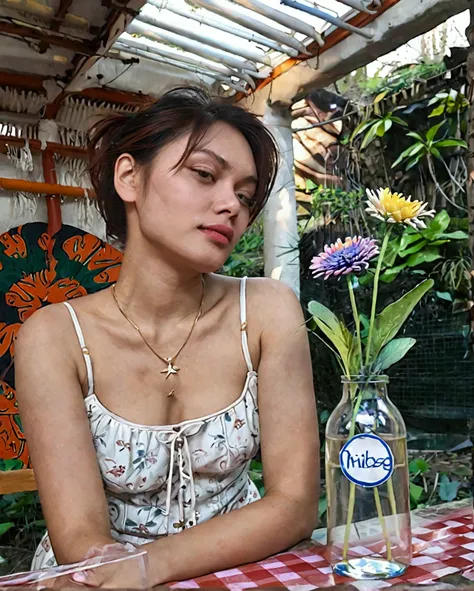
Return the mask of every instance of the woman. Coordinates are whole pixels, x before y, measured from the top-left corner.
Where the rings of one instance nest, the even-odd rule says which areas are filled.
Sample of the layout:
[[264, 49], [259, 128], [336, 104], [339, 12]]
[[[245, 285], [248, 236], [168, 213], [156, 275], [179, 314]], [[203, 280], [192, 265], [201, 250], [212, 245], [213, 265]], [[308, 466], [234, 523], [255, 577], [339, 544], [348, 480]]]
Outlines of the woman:
[[[278, 156], [272, 137], [256, 117], [235, 106], [210, 99], [199, 89], [178, 87], [138, 114], [119, 114], [95, 125], [90, 138], [91, 177], [109, 235], [125, 244], [124, 259], [119, 281], [113, 288], [74, 301], [43, 308], [24, 324], [16, 346], [16, 379], [19, 402], [48, 531], [34, 558], [33, 568], [78, 561], [94, 548], [105, 547], [113, 543], [146, 544], [152, 585], [194, 577], [263, 558], [287, 548], [310, 535], [316, 524], [319, 464], [318, 430], [309, 351], [301, 308], [293, 292], [281, 283], [266, 279], [239, 280], [214, 274], [224, 263], [244, 232], [263, 207], [274, 182]], [[249, 462], [261, 445], [266, 493], [262, 500], [249, 477]], [[91, 585], [123, 587], [124, 573], [117, 569], [104, 580], [88, 580]]]

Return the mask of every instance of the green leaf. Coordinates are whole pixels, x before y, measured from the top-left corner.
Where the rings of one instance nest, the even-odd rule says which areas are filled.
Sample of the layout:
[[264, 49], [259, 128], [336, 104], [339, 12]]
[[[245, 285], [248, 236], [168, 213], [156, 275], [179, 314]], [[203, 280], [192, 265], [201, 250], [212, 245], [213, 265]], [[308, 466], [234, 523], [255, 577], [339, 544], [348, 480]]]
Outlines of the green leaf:
[[406, 170], [407, 171], [411, 169], [419, 163], [421, 159], [425, 156], [425, 153], [421, 153], [416, 156], [407, 163]]
[[452, 147], [461, 147], [467, 149], [468, 147], [467, 143], [465, 141], [456, 139], [445, 139], [447, 140], [442, 140], [435, 142], [435, 146], [439, 148]]
[[418, 143], [414, 144], [404, 151], [399, 157], [392, 165], [392, 168], [394, 168], [398, 165], [405, 159], [408, 157], [412, 156], [419, 152], [425, 147], [423, 143]]
[[387, 369], [402, 359], [406, 354], [416, 343], [416, 339], [410, 338], [401, 338], [397, 339], [393, 339], [384, 346], [374, 363], [374, 372], [377, 373]]
[[308, 310], [313, 317], [316, 317], [323, 321], [330, 328], [336, 332], [339, 331], [340, 322], [336, 315], [332, 311], [322, 304], [316, 300], [312, 300], [308, 305]]
[[383, 100], [391, 90], [387, 89], [376, 96], [373, 102], [373, 104], [376, 104]]
[[448, 228], [450, 221], [450, 217], [446, 210], [442, 210], [430, 221], [427, 228], [421, 231], [421, 234], [425, 237], [430, 240], [437, 239], [441, 236], [438, 234], [444, 232]]
[[377, 122], [378, 122], [378, 119], [372, 119], [363, 122], [357, 126], [353, 133], [351, 137], [351, 139], [355, 139], [355, 138]]
[[472, 471], [468, 466], [464, 465], [460, 465], [456, 467], [450, 472], [458, 476], [465, 476], [469, 477], [472, 475]]
[[409, 245], [421, 239], [422, 235], [419, 233], [410, 233], [410, 234], [405, 231], [403, 235], [401, 237], [400, 244], [400, 248], [401, 250], [405, 250]]
[[16, 525], [12, 522], [3, 522], [5, 523], [0, 523], [0, 536], [2, 536], [3, 535], [13, 527]]
[[321, 332], [329, 339], [337, 350], [343, 362], [344, 368], [347, 374], [349, 372], [350, 354], [352, 336], [345, 326], [327, 307], [316, 301], [311, 301], [308, 306], [308, 309]]
[[468, 234], [464, 232], [459, 230], [460, 231], [456, 231], [448, 233], [444, 233], [439, 235], [439, 238], [444, 238], [450, 240], [466, 240], [470, 237], [469, 236]]
[[380, 280], [383, 282], [388, 284], [394, 281], [394, 280], [402, 270], [406, 268], [406, 263], [404, 263], [390, 268], [386, 270], [383, 274], [380, 275]]
[[[445, 474], [443, 476], [440, 483], [439, 490], [439, 495], [440, 499], [446, 502], [450, 502], [454, 500], [457, 496], [458, 491], [461, 485], [461, 481], [451, 481]], [[446, 476], [446, 478], [443, 477]]]
[[320, 497], [319, 502], [318, 508], [318, 512], [319, 520], [326, 513], [328, 504], [327, 496], [325, 495]]
[[433, 141], [441, 127], [445, 124], [445, 120], [444, 120], [432, 127], [427, 131], [426, 136], [427, 141], [429, 142]]
[[442, 156], [439, 150], [433, 145], [430, 149], [430, 153], [434, 156], [439, 160], [442, 160]]
[[391, 116], [391, 120], [395, 123], [396, 123], [402, 126], [407, 127], [408, 125], [408, 123], [402, 119], [398, 117], [394, 116]]
[[415, 132], [408, 132], [407, 135], [409, 137], [415, 138], [416, 139], [423, 144], [425, 143], [425, 139], [419, 134]]
[[319, 423], [322, 425], [326, 423], [329, 418], [330, 414], [331, 413], [327, 410], [323, 410], [320, 414], [319, 419]]
[[416, 505], [417, 505], [424, 491], [423, 487], [417, 485], [412, 482], [410, 482], [409, 486], [410, 498], [412, 502]]
[[403, 258], [420, 251], [422, 249], [428, 244], [428, 241], [427, 241], [423, 239], [419, 242], [411, 247], [399, 252], [399, 256]]
[[453, 298], [450, 292], [444, 292], [436, 291], [435, 293], [438, 298], [446, 301], [453, 302]]
[[430, 279], [422, 282], [395, 302], [386, 307], [375, 319], [375, 324], [373, 328], [373, 335], [371, 355], [370, 361], [378, 356], [382, 348], [395, 337], [414, 308], [425, 294], [433, 287], [434, 281]]
[[417, 458], [409, 462], [409, 473], [412, 474], [424, 474], [428, 472], [430, 468], [430, 467], [427, 461], [421, 458]]
[[377, 124], [374, 124], [369, 130], [366, 135], [365, 135], [361, 145], [361, 150], [365, 149], [375, 138], [377, 133], [378, 128], [380, 124], [381, 123]]
[[438, 116], [442, 115], [445, 111], [445, 105], [443, 104], [441, 104], [430, 113], [429, 118], [437, 117]]
[[421, 251], [416, 253], [409, 256], [406, 263], [408, 267], [414, 267], [428, 262], [432, 262], [443, 257], [439, 252], [438, 247], [428, 247]]
[[393, 121], [389, 119], [385, 119], [384, 122], [384, 131], [385, 133], [389, 131], [393, 125]]

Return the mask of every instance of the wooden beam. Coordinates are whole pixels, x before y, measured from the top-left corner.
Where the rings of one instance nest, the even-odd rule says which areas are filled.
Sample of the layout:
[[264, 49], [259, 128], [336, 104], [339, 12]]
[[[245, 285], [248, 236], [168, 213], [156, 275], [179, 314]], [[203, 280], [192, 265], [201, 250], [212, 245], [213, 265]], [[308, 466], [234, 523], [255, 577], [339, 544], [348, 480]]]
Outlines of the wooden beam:
[[324, 88], [353, 71], [400, 47], [415, 37], [430, 30], [466, 9], [472, 0], [424, 0], [418, 3], [411, 0], [385, 0], [380, 11], [375, 15], [360, 14], [349, 22], [361, 25], [371, 22], [374, 33], [373, 40], [368, 40], [338, 29], [326, 37], [326, 45], [320, 49], [318, 55], [311, 57], [306, 62], [288, 60], [275, 70], [271, 79], [264, 80], [253, 93], [239, 101], [242, 106], [247, 107], [258, 115], [263, 115], [267, 101], [278, 102], [288, 105], [312, 90], [319, 88]]
[[[295, 66], [327, 51], [351, 35], [350, 31], [339, 28], [324, 37], [325, 44], [321, 47], [315, 42], [311, 43], [307, 48], [311, 55], [307, 56], [303, 55], [293, 58], [289, 58], [276, 67], [268, 77], [260, 82], [252, 93], [259, 91]], [[401, 0], [386, 0], [378, 10], [376, 14], [359, 13], [347, 22], [356, 27], [361, 28], [371, 23], [390, 8], [397, 4]], [[243, 93], [238, 93], [235, 97], [235, 103], [247, 96]]]
[[95, 197], [93, 190], [87, 190], [81, 187], [76, 187], [57, 184], [28, 181], [20, 179], [5, 178], [0, 177], [0, 189], [11, 191], [16, 191], [32, 193], [43, 195], [59, 195], [67, 197], [80, 198], [84, 198], [86, 195], [90, 197]]
[[37, 490], [37, 485], [35, 479], [34, 473], [32, 469], [22, 469], [18, 470], [15, 470], [0, 472], [0, 495], [11, 494], [21, 492], [33, 491]]
[[74, 0], [60, 0], [60, 4], [52, 21], [50, 28], [53, 31], [58, 31], [64, 20]]
[[[71, 158], [87, 159], [87, 151], [83, 148], [50, 142], [46, 142], [46, 150], [59, 155]], [[25, 140], [26, 139], [8, 136], [0, 136], [0, 149], [3, 153], [7, 152], [7, 146], [25, 147]], [[29, 139], [28, 142], [30, 149], [35, 152], [43, 152], [42, 145], [39, 140]]]
[[112, 8], [109, 12], [106, 22], [100, 33], [92, 43], [93, 51], [92, 57], [84, 59], [83, 55], [77, 55], [73, 61], [75, 69], [69, 81], [66, 91], [74, 91], [74, 83], [82, 84], [87, 73], [94, 64], [100, 57], [105, 55], [119, 36], [133, 19], [132, 15], [139, 11], [145, 5], [147, 0], [127, 0], [124, 6], [131, 10], [124, 11], [122, 8]]
[[47, 34], [35, 28], [17, 25], [12, 23], [0, 22], [0, 34], [17, 36], [21, 38], [37, 39], [51, 45], [61, 47], [82, 55], [89, 56], [93, 55], [94, 51], [90, 44], [85, 42], [68, 38], [62, 35], [51, 32]]
[[42, 83], [47, 79], [45, 77], [31, 74], [19, 74], [8, 72], [0, 71], [0, 86], [6, 86], [21, 89], [27, 91], [34, 91], [44, 95], [46, 91]]

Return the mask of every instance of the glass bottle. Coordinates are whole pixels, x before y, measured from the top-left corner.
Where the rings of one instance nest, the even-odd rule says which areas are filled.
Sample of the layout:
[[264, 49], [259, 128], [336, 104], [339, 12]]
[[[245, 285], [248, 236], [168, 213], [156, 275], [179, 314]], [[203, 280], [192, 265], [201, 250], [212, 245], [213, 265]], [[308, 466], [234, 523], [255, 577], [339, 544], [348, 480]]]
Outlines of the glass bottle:
[[358, 579], [384, 579], [401, 575], [410, 563], [412, 555], [411, 542], [409, 486], [407, 459], [406, 430], [401, 414], [387, 396], [388, 376], [381, 375], [368, 378], [361, 376], [342, 377], [343, 397], [329, 418], [326, 429], [326, 471], [328, 538], [328, 559], [335, 573]]

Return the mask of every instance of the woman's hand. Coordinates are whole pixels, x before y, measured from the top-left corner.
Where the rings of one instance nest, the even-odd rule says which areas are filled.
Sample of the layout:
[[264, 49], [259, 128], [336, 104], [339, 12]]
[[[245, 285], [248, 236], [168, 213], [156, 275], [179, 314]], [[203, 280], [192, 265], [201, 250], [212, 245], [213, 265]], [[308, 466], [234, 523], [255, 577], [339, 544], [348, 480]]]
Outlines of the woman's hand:
[[116, 543], [98, 547], [90, 548], [84, 557], [84, 560], [99, 558], [106, 562], [114, 560], [116, 562], [102, 564], [98, 562], [96, 567], [91, 569], [77, 572], [70, 576], [73, 582], [95, 588], [99, 587], [108, 588], [145, 588], [149, 587], [147, 572], [147, 556], [142, 553], [130, 544], [125, 544]]

